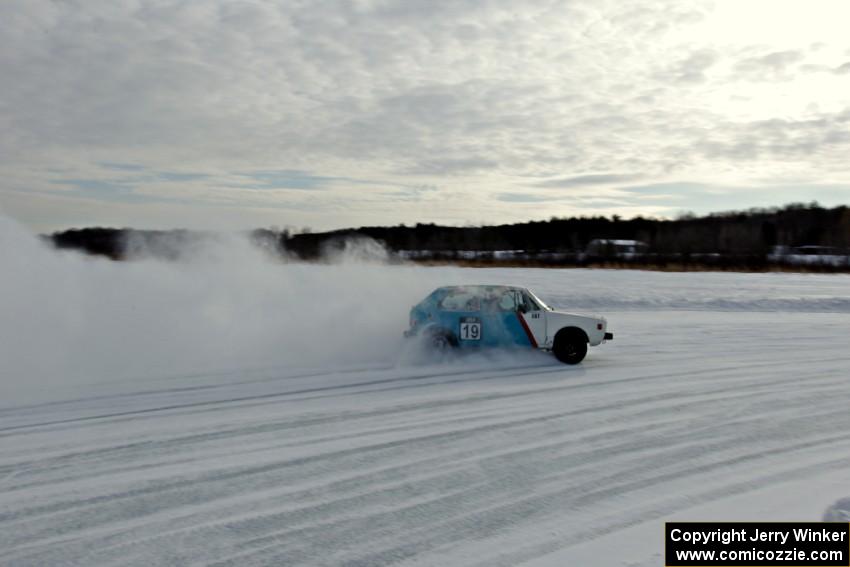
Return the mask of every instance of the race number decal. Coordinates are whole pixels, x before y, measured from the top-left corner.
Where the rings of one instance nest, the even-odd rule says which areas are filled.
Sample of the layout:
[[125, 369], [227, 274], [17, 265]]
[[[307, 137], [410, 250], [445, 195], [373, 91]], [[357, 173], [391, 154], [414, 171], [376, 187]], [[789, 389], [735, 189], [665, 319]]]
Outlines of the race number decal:
[[480, 319], [477, 317], [460, 317], [460, 331], [459, 335], [461, 340], [480, 340], [482, 329]]

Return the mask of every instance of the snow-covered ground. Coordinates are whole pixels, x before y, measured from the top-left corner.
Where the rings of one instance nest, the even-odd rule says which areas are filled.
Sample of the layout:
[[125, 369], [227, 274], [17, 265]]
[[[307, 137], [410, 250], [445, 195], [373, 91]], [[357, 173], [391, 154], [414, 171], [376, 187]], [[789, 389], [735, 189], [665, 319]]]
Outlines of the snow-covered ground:
[[[406, 291], [382, 304], [375, 297], [353, 294], [388, 317], [377, 329], [349, 304], [334, 321], [349, 326], [348, 334], [306, 326], [319, 346], [302, 357], [281, 339], [281, 356], [251, 366], [230, 351], [235, 365], [193, 372], [152, 359], [149, 372], [137, 365], [122, 379], [93, 374], [65, 383], [55, 377], [27, 390], [24, 359], [3, 370], [8, 394], [0, 404], [0, 563], [11, 565], [518, 565], [660, 565], [664, 520], [819, 520], [826, 506], [850, 493], [850, 277], [841, 275], [672, 274], [622, 271], [358, 267], [356, 274], [374, 272], [375, 287], [399, 277], [410, 283]], [[616, 340], [591, 350], [583, 365], [566, 368], [543, 353], [475, 355], [444, 363], [425, 363], [405, 349], [399, 336], [407, 322], [406, 306], [434, 282], [498, 282], [528, 285], [553, 306], [606, 314]], [[298, 281], [352, 280], [350, 266], [298, 267], [279, 265], [269, 270], [299, 270]], [[358, 358], [347, 356], [346, 336], [379, 344]], [[142, 269], [144, 265], [90, 264], [95, 272]], [[171, 281], [155, 289], [160, 302], [163, 296], [184, 288]], [[207, 313], [182, 296], [188, 314]], [[228, 336], [239, 343], [239, 319]], [[310, 280], [310, 270], [323, 270], [321, 280]], [[291, 324], [303, 323], [303, 315], [293, 314]], [[99, 338], [122, 333], [118, 326]], [[144, 344], [161, 358], [154, 342]]]

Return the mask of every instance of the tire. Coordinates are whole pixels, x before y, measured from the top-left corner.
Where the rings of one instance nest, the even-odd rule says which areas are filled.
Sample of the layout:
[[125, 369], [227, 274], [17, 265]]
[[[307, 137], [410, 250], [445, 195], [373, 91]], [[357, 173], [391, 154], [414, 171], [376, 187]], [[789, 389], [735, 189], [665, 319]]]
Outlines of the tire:
[[458, 346], [458, 342], [450, 332], [440, 329], [435, 329], [428, 334], [427, 339], [428, 348], [432, 351], [438, 353], [448, 353]]
[[563, 363], [573, 365], [580, 363], [586, 356], [588, 347], [587, 340], [583, 337], [576, 333], [560, 333], [556, 336], [553, 348], [553, 353], [558, 360]]

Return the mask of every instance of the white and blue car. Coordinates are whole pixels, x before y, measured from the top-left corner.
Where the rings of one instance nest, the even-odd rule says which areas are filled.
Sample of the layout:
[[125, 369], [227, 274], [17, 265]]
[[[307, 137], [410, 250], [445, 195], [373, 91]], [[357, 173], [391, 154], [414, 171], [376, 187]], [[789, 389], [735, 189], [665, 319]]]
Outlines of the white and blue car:
[[518, 346], [550, 351], [562, 362], [576, 365], [585, 358], [588, 346], [596, 346], [614, 337], [608, 330], [606, 318], [579, 315], [553, 310], [526, 288], [498, 285], [442, 286], [412, 308], [410, 314], [410, 328], [404, 335], [424, 337], [434, 349], [498, 347]]

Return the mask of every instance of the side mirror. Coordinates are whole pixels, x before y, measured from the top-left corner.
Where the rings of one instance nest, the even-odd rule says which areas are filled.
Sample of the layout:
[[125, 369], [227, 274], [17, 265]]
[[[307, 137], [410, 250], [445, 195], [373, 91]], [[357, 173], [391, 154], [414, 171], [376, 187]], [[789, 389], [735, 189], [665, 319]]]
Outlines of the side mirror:
[[517, 311], [524, 314], [525, 313], [527, 313], [527, 306], [523, 303], [518, 306]]

